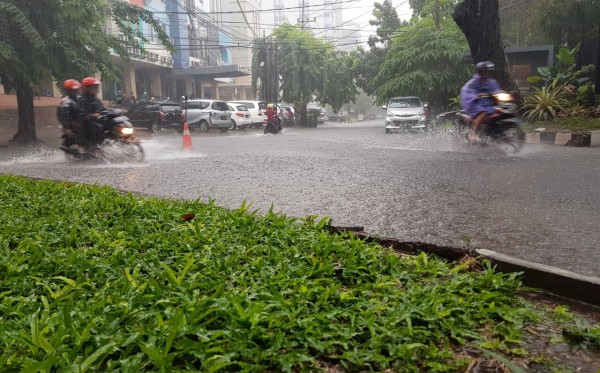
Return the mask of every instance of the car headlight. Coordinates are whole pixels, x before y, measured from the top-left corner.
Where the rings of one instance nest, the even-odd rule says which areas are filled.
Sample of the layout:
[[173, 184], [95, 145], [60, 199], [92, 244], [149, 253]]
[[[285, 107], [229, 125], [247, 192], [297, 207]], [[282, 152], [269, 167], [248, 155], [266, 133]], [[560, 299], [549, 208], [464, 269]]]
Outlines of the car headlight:
[[121, 133], [127, 135], [132, 135], [134, 131], [134, 129], [129, 127], [124, 127], [126, 128], [121, 128]]

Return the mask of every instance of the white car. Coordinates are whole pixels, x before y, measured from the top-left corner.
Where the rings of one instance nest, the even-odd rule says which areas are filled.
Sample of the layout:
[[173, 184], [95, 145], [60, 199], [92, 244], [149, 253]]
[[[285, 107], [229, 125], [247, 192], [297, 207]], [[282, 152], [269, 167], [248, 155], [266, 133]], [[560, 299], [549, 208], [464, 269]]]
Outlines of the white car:
[[230, 104], [229, 108], [231, 112], [231, 124], [229, 128], [230, 130], [239, 129], [244, 129], [253, 125], [251, 115], [248, 109], [244, 105], [238, 104]]
[[386, 133], [410, 131], [425, 131], [427, 128], [427, 112], [426, 114], [427, 104], [421, 103], [423, 102], [417, 97], [395, 97], [389, 100], [388, 106], [383, 106], [383, 109], [386, 109], [385, 128]]
[[228, 104], [232, 106], [235, 105], [243, 105], [247, 108], [250, 113], [252, 120], [253, 125], [257, 128], [261, 128], [263, 125], [263, 121], [266, 117], [265, 112], [267, 108], [267, 102], [263, 101], [238, 100], [237, 100], [235, 101], [229, 101]]
[[[231, 114], [229, 111], [229, 107], [225, 101], [213, 100], [189, 100], [187, 103], [187, 110], [184, 110], [185, 117], [190, 126], [199, 128], [203, 132], [207, 132], [209, 129], [214, 128], [219, 129], [224, 132], [230, 128], [231, 124]], [[184, 103], [184, 109], [186, 104]]]

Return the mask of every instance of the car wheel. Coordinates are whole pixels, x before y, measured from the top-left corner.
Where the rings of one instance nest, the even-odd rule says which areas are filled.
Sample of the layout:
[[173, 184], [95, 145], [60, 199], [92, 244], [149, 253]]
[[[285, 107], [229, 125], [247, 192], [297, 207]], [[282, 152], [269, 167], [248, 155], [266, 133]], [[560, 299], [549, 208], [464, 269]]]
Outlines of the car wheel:
[[386, 134], [390, 134], [391, 132], [391, 130], [387, 128], [386, 127], [385, 132]]
[[154, 122], [150, 125], [149, 129], [151, 132], [156, 133], [160, 131], [160, 126], [158, 122]]
[[257, 128], [262, 128], [263, 126], [263, 124], [261, 123], [254, 123], [254, 127]]
[[210, 128], [208, 122], [207, 122], [203, 120], [199, 124], [199, 128], [201, 132], [208, 132]]
[[233, 120], [231, 120], [231, 124], [229, 128], [229, 130], [233, 130], [237, 129], [237, 125], [235, 121]]
[[230, 128], [220, 128], [220, 131], [223, 133], [227, 132], [229, 129]]

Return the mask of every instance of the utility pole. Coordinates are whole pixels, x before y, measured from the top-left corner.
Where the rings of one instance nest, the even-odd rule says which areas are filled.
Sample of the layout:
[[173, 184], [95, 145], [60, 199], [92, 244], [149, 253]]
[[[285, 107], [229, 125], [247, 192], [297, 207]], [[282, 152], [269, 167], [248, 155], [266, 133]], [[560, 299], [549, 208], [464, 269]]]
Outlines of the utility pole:
[[[300, 24], [301, 22], [301, 29], [304, 29], [306, 24], [307, 23], [311, 21], [305, 13], [306, 0], [302, 0], [301, 14], [301, 18], [300, 18], [297, 20]], [[312, 20], [316, 22], [316, 18], [312, 18], [314, 19]]]
[[279, 84], [278, 79], [278, 43], [276, 39], [275, 41], [275, 54], [274, 52], [275, 60], [274, 68], [275, 72], [275, 110], [276, 114], [279, 114], [277, 103], [278, 101], [278, 88]]
[[302, 0], [302, 16], [301, 14], [302, 27], [300, 28], [304, 29], [305, 21], [305, 0]]

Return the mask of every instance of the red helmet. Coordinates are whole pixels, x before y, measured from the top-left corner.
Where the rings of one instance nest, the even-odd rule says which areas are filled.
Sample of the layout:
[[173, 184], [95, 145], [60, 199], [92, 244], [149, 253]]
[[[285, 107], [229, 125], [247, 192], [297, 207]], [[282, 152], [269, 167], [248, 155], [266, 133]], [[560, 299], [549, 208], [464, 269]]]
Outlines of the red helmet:
[[93, 77], [87, 77], [82, 80], [82, 85], [85, 87], [93, 86], [102, 84], [101, 83], [97, 78]]
[[69, 80], [65, 80], [63, 84], [64, 89], [69, 90], [77, 90], [81, 88], [81, 85], [77, 80], [73, 79], [67, 79]]

